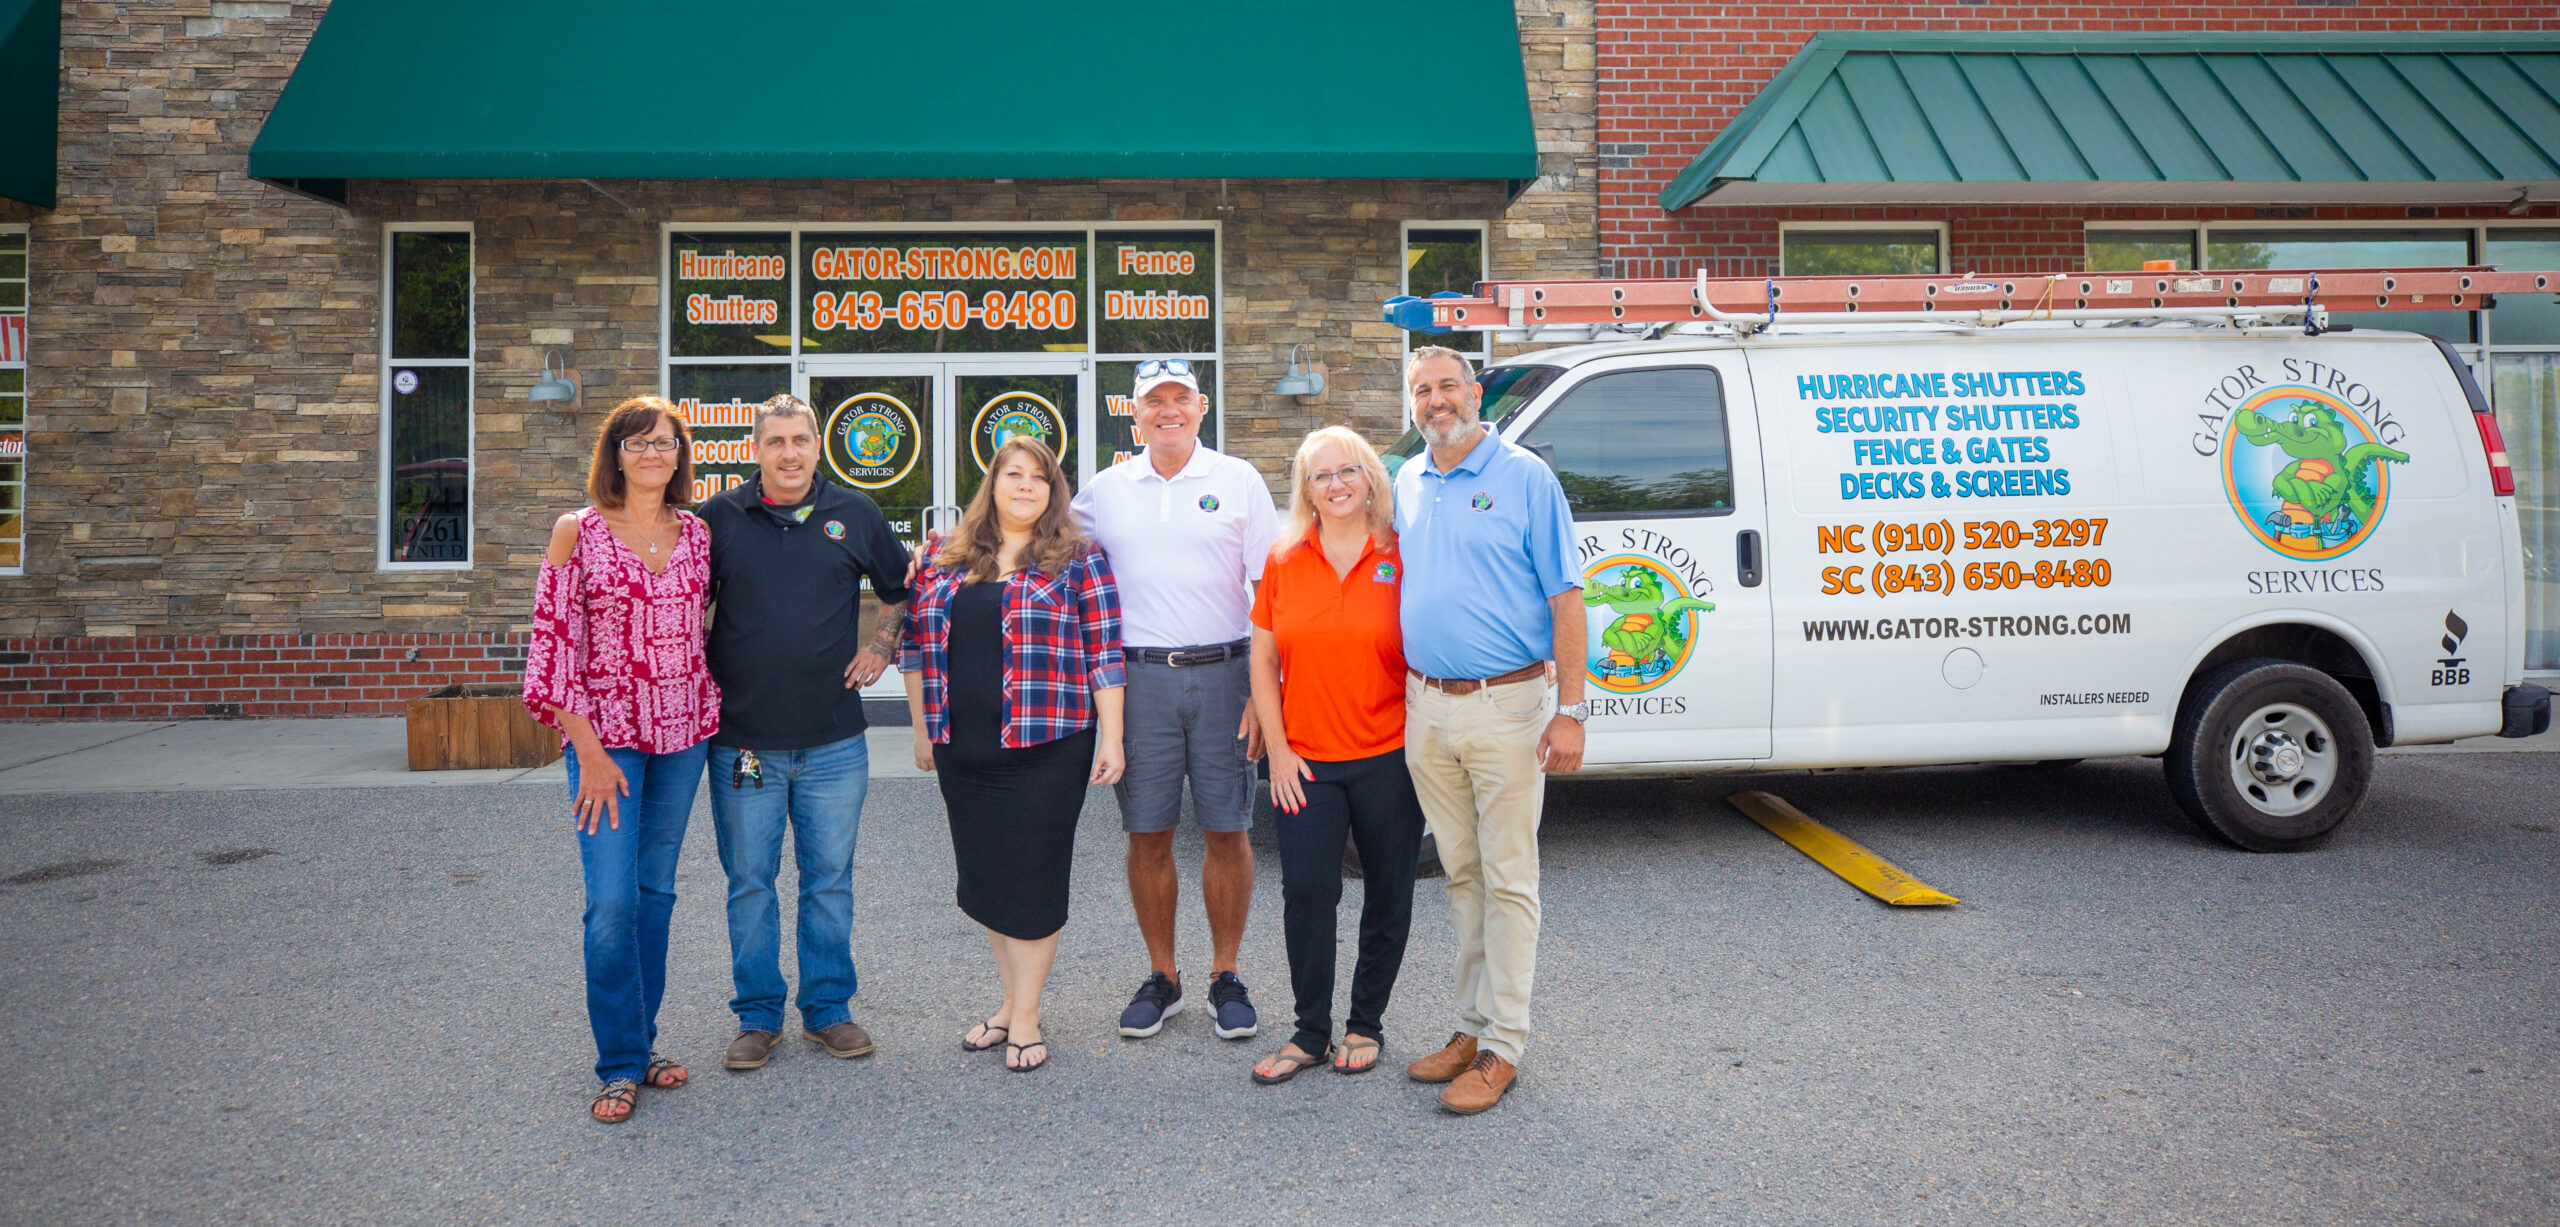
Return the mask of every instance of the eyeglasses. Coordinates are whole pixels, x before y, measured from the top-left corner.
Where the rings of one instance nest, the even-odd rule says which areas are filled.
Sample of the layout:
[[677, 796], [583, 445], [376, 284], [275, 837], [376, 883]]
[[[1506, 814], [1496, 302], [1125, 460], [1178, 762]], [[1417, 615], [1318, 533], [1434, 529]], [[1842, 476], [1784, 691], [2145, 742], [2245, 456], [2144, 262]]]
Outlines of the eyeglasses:
[[682, 445], [678, 439], [671, 437], [649, 438], [629, 437], [622, 440], [619, 445], [621, 451], [635, 455], [654, 450], [665, 453], [673, 453], [679, 450]]
[[1311, 486], [1320, 488], [1333, 483], [1338, 480], [1348, 483], [1366, 479], [1364, 470], [1359, 465], [1348, 465], [1340, 468], [1312, 473], [1308, 475], [1307, 480]]
[[1186, 377], [1194, 375], [1190, 361], [1181, 359], [1159, 359], [1142, 361], [1136, 366], [1135, 379], [1144, 380], [1167, 374]]

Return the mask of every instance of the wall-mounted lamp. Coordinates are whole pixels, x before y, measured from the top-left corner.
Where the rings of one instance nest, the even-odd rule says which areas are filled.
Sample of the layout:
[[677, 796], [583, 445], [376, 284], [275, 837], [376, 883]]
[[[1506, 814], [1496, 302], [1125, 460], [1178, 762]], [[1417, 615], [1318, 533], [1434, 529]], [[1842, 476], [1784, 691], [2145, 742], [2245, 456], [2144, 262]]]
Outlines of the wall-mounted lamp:
[[527, 393], [527, 399], [534, 402], [555, 402], [576, 403], [581, 395], [581, 382], [576, 374], [567, 370], [565, 350], [553, 349], [546, 352], [544, 374]]
[[1288, 368], [1273, 390], [1276, 395], [1295, 396], [1305, 403], [1324, 394], [1325, 378], [1322, 371], [1311, 366], [1302, 367], [1298, 357], [1303, 345], [1292, 344]]

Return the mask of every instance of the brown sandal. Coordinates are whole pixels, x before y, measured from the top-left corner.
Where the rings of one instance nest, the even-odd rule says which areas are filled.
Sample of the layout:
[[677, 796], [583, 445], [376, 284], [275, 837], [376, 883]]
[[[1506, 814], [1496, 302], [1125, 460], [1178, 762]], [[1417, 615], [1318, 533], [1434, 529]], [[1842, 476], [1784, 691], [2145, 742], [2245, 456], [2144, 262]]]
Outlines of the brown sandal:
[[1253, 1081], [1263, 1085], [1277, 1085], [1293, 1078], [1308, 1068], [1328, 1062], [1336, 1049], [1328, 1044], [1322, 1054], [1311, 1056], [1291, 1054], [1286, 1047], [1266, 1061], [1281, 1063], [1284, 1067], [1283, 1071], [1275, 1074], [1265, 1074], [1260, 1063], [1251, 1070]]
[[[1343, 1060], [1335, 1062], [1333, 1067], [1338, 1074], [1355, 1075], [1368, 1072], [1376, 1068], [1383, 1050], [1382, 1041], [1374, 1037], [1357, 1034], [1348, 1034], [1337, 1050]], [[1349, 1060], [1366, 1051], [1367, 1063], [1357, 1065], [1347, 1064]]]
[[690, 1075], [687, 1069], [674, 1061], [653, 1055], [646, 1072], [645, 1085], [652, 1089], [671, 1090], [680, 1088], [688, 1084]]
[[[627, 1122], [633, 1114], [636, 1104], [637, 1083], [628, 1079], [616, 1079], [606, 1083], [591, 1103], [591, 1116], [597, 1123], [614, 1124]], [[619, 1106], [619, 1112], [609, 1114], [610, 1106]]]

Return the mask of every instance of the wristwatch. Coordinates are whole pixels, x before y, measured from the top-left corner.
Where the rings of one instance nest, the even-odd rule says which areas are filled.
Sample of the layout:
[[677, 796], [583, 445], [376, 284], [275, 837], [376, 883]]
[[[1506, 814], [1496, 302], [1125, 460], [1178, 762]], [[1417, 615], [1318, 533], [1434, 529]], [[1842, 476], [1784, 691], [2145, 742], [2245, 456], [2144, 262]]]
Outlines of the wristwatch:
[[1586, 723], [1591, 714], [1591, 703], [1586, 700], [1569, 705], [1560, 705], [1556, 710], [1556, 714], [1570, 718], [1579, 723]]

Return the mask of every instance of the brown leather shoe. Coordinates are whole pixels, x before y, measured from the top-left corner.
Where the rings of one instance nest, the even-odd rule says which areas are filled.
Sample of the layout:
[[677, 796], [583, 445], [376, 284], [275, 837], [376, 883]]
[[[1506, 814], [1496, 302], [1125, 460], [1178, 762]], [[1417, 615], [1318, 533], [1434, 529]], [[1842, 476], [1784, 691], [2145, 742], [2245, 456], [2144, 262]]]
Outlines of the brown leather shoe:
[[727, 1048], [723, 1060], [724, 1067], [735, 1072], [762, 1068], [770, 1059], [779, 1037], [775, 1033], [748, 1029], [739, 1033]]
[[1483, 1051], [1478, 1053], [1469, 1069], [1449, 1084], [1438, 1097], [1443, 1108], [1454, 1114], [1475, 1114], [1496, 1106], [1516, 1078], [1516, 1067], [1493, 1052]]
[[833, 1057], [849, 1059], [870, 1055], [874, 1049], [874, 1042], [865, 1030], [856, 1023], [846, 1021], [815, 1032], [804, 1031], [804, 1035], [818, 1043]]
[[1445, 1048], [1411, 1063], [1408, 1067], [1408, 1075], [1413, 1080], [1426, 1083], [1448, 1083], [1469, 1069], [1477, 1056], [1477, 1039], [1463, 1032], [1455, 1032]]

